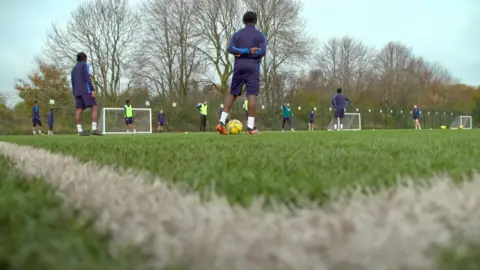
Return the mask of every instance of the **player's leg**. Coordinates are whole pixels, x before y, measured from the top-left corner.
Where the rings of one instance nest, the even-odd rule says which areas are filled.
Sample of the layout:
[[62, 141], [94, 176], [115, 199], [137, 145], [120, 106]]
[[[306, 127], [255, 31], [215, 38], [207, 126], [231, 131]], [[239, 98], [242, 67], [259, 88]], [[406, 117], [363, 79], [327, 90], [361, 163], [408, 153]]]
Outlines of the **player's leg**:
[[201, 118], [200, 116], [201, 122], [201, 124], [200, 131], [205, 132], [207, 128], [207, 116], [202, 114]]
[[91, 134], [94, 135], [102, 135], [102, 132], [98, 130], [97, 124], [98, 118], [98, 106], [95, 98], [90, 95], [91, 94], [87, 94], [82, 96], [82, 97], [85, 107], [90, 107], [91, 109], [91, 115], [92, 129]]
[[294, 131], [294, 128], [292, 127], [291, 118], [290, 116], [287, 121], [288, 121], [289, 127], [291, 131]]
[[258, 96], [260, 88], [260, 72], [251, 75], [246, 81], [246, 92], [248, 103], [248, 109], [247, 130], [247, 134], [255, 135], [260, 134], [256, 127], [255, 123], [256, 111], [256, 97]]
[[43, 135], [41, 128], [42, 128], [42, 124], [40, 120], [37, 120], [37, 130], [38, 134]]
[[286, 117], [282, 117], [282, 132], [284, 132], [286, 121]]
[[76, 108], [75, 113], [75, 118], [77, 129], [78, 134], [81, 136], [88, 136], [91, 134], [88, 132], [83, 130], [82, 125], [82, 119], [83, 111], [84, 111], [86, 107], [83, 100], [82, 96], [79, 96], [75, 97], [75, 104]]
[[225, 105], [220, 117], [219, 123], [216, 128], [219, 133], [223, 135], [227, 135], [229, 133], [228, 132], [225, 127], [226, 122], [230, 110], [235, 101], [241, 94], [245, 79], [241, 78], [240, 78], [234, 74], [232, 78], [230, 94], [227, 98], [225, 102]]
[[338, 125], [339, 123], [339, 129], [342, 130], [343, 130], [343, 123], [342, 123], [344, 116], [344, 112], [345, 112], [343, 108], [342, 110], [340, 110], [339, 116], [339, 120]]
[[33, 135], [36, 135], [36, 121], [34, 118], [32, 121], [32, 131]]

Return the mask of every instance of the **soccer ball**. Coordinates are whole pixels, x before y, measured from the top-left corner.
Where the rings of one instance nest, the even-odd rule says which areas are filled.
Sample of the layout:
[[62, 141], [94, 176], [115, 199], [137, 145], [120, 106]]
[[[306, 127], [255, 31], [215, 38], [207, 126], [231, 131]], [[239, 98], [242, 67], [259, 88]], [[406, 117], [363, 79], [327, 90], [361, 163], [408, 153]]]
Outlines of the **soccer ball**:
[[459, 129], [463, 129], [463, 126], [461, 125], [457, 128]]
[[442, 124], [441, 129], [446, 129], [447, 128], [444, 124], [443, 126]]
[[240, 134], [243, 128], [243, 127], [242, 123], [238, 120], [230, 120], [227, 125], [227, 129], [230, 135], [231, 134], [235, 134], [233, 135]]

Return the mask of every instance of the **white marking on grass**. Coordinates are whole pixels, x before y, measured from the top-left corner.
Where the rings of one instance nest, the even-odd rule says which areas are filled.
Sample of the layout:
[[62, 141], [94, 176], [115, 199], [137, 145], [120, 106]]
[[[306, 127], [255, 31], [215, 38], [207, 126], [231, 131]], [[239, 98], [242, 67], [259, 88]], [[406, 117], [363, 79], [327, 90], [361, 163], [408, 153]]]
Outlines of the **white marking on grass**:
[[432, 258], [425, 253], [433, 245], [447, 245], [453, 236], [452, 229], [474, 233], [480, 228], [480, 176], [476, 175], [473, 181], [456, 186], [446, 177], [437, 177], [431, 186], [406, 185], [367, 196], [357, 192], [348, 198], [344, 197], [320, 209], [298, 209], [293, 217], [283, 206], [268, 212], [261, 209], [260, 203], [254, 203], [250, 209], [230, 206], [224, 198], [213, 198], [207, 202], [202, 202], [196, 194], [186, 194], [160, 181], [151, 182], [152, 178], [134, 173], [120, 172], [110, 167], [101, 167], [93, 163], [84, 164], [71, 157], [67, 157], [40, 149], [0, 142], [0, 153], [12, 159], [17, 168], [30, 177], [41, 177], [58, 190], [58, 194], [72, 207], [77, 208], [87, 215], [95, 217], [95, 226], [99, 231], [112, 233], [112, 247], [119, 245], [134, 245], [153, 255], [155, 268], [159, 270], [173, 263], [179, 263], [187, 269], [215, 270], [220, 269], [256, 270], [279, 269], [397, 270], [404, 269], [436, 269]]

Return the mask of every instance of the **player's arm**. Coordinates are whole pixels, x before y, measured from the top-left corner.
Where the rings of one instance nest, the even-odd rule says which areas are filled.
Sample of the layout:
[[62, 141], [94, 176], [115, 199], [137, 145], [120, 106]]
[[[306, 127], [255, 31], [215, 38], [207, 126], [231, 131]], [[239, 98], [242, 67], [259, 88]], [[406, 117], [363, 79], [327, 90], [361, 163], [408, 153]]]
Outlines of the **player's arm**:
[[337, 107], [337, 96], [335, 95], [332, 100], [332, 107], [336, 109]]
[[237, 41], [237, 34], [234, 34], [231, 39], [229, 44], [228, 51], [231, 54], [250, 54], [250, 49], [248, 48], [238, 48]]
[[84, 75], [86, 79], [87, 84], [91, 91], [94, 92], [95, 90], [92, 80], [89, 65], [87, 62], [85, 65]]
[[71, 78], [72, 90], [72, 94], [74, 94], [74, 89], [75, 81], [74, 70], [72, 70], [71, 73]]
[[127, 109], [124, 105], [124, 118], [127, 118]]
[[249, 57], [251, 58], [258, 59], [264, 57], [266, 53], [267, 49], [267, 41], [265, 36], [262, 32], [261, 34], [262, 36], [262, 40], [257, 51]]
[[348, 106], [350, 104], [350, 100], [349, 99], [345, 97], [345, 106]]

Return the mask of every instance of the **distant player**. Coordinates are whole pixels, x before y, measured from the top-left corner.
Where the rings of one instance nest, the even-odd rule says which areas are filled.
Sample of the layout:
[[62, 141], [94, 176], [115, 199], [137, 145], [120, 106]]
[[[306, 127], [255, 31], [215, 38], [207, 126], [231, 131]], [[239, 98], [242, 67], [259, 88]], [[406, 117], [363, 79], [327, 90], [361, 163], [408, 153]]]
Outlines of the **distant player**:
[[286, 122], [288, 124], [291, 131], [294, 131], [294, 128], [292, 128], [291, 119], [292, 114], [291, 110], [290, 103], [284, 103], [281, 107], [283, 119], [282, 120], [282, 132], [284, 132]]
[[166, 123], [166, 117], [163, 110], [160, 110], [160, 111], [157, 116], [157, 122], [158, 126], [157, 127], [157, 131], [162, 132], [163, 132], [163, 127]]
[[414, 105], [414, 108], [412, 112], [412, 115], [414, 122], [415, 129], [421, 130], [421, 126], [420, 121], [421, 112], [420, 108], [416, 105]]
[[54, 121], [53, 108], [50, 108], [49, 112], [48, 113], [48, 127], [49, 125], [48, 135], [53, 135], [53, 129]]
[[204, 101], [203, 103], [198, 103], [196, 107], [199, 110], [200, 114], [200, 131], [202, 132], [206, 132], [206, 128], [208, 111], [208, 101]]
[[309, 114], [308, 126], [309, 130], [309, 131], [313, 131], [314, 129], [315, 112], [315, 111], [316, 110], [312, 109]]
[[245, 98], [243, 105], [243, 108], [245, 112], [245, 117], [246, 125], [248, 125], [248, 99], [246, 95]]
[[[76, 107], [75, 116], [78, 134], [81, 136], [98, 135], [104, 135], [97, 129], [98, 109], [95, 91], [91, 76], [91, 70], [90, 66], [87, 62], [87, 55], [82, 52], [77, 54], [77, 63], [71, 71], [71, 80]], [[83, 111], [87, 108], [91, 108], [91, 114], [92, 128], [91, 133], [82, 129], [82, 124], [81, 126]]]
[[43, 135], [41, 129], [42, 124], [40, 118], [40, 114], [39, 110], [38, 101], [36, 100], [35, 99], [34, 103], [32, 115], [32, 119], [33, 133], [35, 136], [38, 132], [38, 134]]
[[225, 125], [230, 109], [237, 98], [242, 95], [242, 89], [245, 84], [246, 96], [248, 101], [247, 134], [255, 135], [260, 133], [255, 129], [256, 103], [256, 97], [259, 93], [260, 89], [260, 67], [262, 58], [266, 55], [267, 43], [265, 35], [256, 28], [257, 20], [257, 15], [253, 12], [249, 11], [244, 14], [243, 19], [245, 27], [234, 34], [231, 39], [228, 49], [229, 53], [235, 55], [235, 59], [230, 94], [226, 101], [226, 105], [217, 126], [217, 131], [224, 136], [228, 134]]
[[124, 107], [124, 115], [127, 132], [133, 131], [133, 133], [136, 133], [136, 131], [133, 118], [133, 110], [130, 100], [126, 100]]
[[340, 121], [344, 118], [345, 108], [345, 107], [349, 105], [350, 102], [348, 98], [347, 98], [342, 94], [342, 90], [343, 89], [339, 88], [337, 90], [337, 94], [333, 97], [332, 101], [332, 105], [334, 109], [334, 130], [343, 130], [343, 125]]

